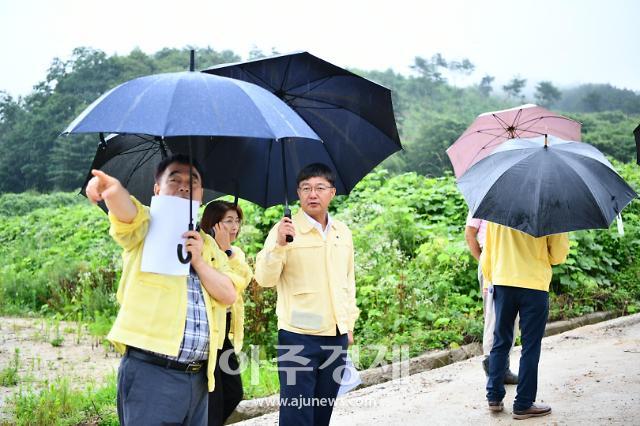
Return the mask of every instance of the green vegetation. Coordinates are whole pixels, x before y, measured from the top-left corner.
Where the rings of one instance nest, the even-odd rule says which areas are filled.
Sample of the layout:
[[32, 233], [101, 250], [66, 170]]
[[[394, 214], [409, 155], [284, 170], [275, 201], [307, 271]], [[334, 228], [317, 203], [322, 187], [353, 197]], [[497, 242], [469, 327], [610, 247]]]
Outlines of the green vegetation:
[[38, 390], [31, 389], [21, 390], [12, 396], [10, 400], [16, 424], [34, 426], [93, 424], [104, 426], [115, 426], [119, 424], [115, 407], [116, 381], [115, 375], [111, 374], [107, 379], [106, 383], [100, 386], [90, 384], [83, 390], [74, 389], [65, 378], [60, 378]]
[[20, 379], [18, 373], [20, 366], [20, 359], [19, 355], [20, 351], [16, 347], [14, 355], [8, 365], [0, 371], [0, 386], [6, 386], [4, 387], [14, 386], [18, 384]]
[[[332, 213], [352, 227], [356, 252], [358, 301], [362, 314], [355, 331], [360, 345], [409, 345], [411, 356], [429, 349], [480, 340], [482, 319], [476, 275], [477, 264], [470, 255], [463, 237], [466, 207], [452, 177], [427, 178], [414, 173], [395, 175], [381, 169], [366, 177], [348, 197], [337, 197]], [[40, 208], [18, 216], [5, 216], [0, 226], [0, 255], [9, 261], [0, 267], [0, 310], [5, 313], [57, 315], [56, 319], [83, 320], [89, 323], [89, 332], [98, 338], [106, 334], [117, 310], [114, 296], [120, 267], [119, 249], [108, 235], [108, 220], [101, 210], [85, 202], [68, 207]], [[571, 257], [566, 264], [556, 268], [552, 285], [555, 295], [552, 310], [555, 319], [597, 310], [616, 309], [637, 310], [640, 297], [638, 283], [634, 278], [639, 269], [634, 256], [640, 243], [640, 219], [638, 203], [634, 202], [624, 211], [625, 235], [620, 237], [615, 231], [585, 231], [572, 233]], [[252, 285], [247, 292], [246, 343], [261, 346], [263, 360], [273, 357], [276, 338], [275, 315], [275, 292]], [[246, 220], [240, 242], [250, 258], [257, 253], [268, 231], [281, 215], [280, 208], [263, 209], [243, 202]], [[623, 175], [635, 187], [640, 186], [640, 174], [635, 166], [615, 163]], [[45, 341], [62, 343], [57, 321]], [[366, 367], [374, 355], [363, 351], [360, 359]]]

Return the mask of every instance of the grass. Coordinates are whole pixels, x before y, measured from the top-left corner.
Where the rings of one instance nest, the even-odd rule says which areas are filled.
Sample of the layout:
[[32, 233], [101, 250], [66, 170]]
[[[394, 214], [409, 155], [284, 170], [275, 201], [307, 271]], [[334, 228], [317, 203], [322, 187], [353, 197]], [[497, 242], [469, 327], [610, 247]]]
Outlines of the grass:
[[272, 395], [279, 392], [279, 384], [277, 371], [277, 367], [275, 363], [267, 360], [261, 360], [259, 361], [251, 360], [241, 375], [243, 385], [244, 399], [251, 399], [268, 396]]
[[[42, 426], [58, 425], [62, 426], [84, 424], [113, 426], [118, 425], [116, 406], [116, 374], [110, 374], [102, 386], [96, 386], [92, 384], [81, 390], [75, 389], [71, 386], [67, 378], [59, 377], [41, 388], [31, 384], [24, 384], [8, 401], [13, 417], [11, 422], [17, 425]], [[250, 361], [245, 369], [241, 374], [244, 388], [244, 399], [250, 399], [272, 395], [279, 391], [278, 377], [275, 363], [267, 360]], [[16, 352], [15, 365], [19, 363], [18, 352]]]
[[18, 372], [20, 365], [19, 349], [16, 347], [14, 355], [8, 366], [0, 371], [0, 385], [5, 387], [14, 386], [19, 383], [20, 379]]
[[33, 387], [21, 389], [8, 400], [13, 412], [15, 425], [29, 425], [37, 426], [90, 424], [95, 425], [118, 425], [117, 413], [115, 404], [116, 394], [116, 379], [115, 374], [110, 374], [103, 385], [97, 387], [90, 385], [84, 390], [73, 389], [66, 378], [60, 377], [39, 390]]

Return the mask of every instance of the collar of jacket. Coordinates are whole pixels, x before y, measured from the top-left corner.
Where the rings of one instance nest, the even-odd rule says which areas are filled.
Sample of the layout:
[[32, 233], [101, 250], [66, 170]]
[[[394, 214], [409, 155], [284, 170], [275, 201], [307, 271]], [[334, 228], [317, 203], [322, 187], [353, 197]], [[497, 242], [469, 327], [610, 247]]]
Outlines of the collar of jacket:
[[[308, 233], [315, 229], [314, 227], [305, 216], [305, 215], [301, 207], [293, 217], [293, 221], [297, 228], [299, 228], [302, 233]], [[336, 229], [335, 224], [335, 220], [332, 220], [330, 225], [332, 229]]]

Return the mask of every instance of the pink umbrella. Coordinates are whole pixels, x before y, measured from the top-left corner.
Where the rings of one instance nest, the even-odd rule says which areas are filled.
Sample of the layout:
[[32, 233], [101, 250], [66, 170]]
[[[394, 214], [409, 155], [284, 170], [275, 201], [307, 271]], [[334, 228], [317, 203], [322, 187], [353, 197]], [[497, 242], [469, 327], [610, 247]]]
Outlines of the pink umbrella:
[[461, 136], [446, 150], [457, 178], [461, 176], [470, 166], [488, 155], [498, 146], [509, 139], [520, 138], [531, 138], [548, 134], [567, 140], [581, 141], [581, 123], [572, 119], [556, 114], [542, 107], [532, 104], [528, 104], [505, 110], [480, 114]]

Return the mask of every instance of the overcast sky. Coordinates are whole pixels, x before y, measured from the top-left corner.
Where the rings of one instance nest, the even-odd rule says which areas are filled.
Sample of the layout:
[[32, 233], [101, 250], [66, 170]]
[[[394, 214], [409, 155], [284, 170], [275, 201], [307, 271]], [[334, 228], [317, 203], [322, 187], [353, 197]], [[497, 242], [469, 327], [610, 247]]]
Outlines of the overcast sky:
[[470, 80], [477, 83], [484, 74], [496, 76], [496, 84], [503, 84], [516, 75], [527, 78], [529, 89], [540, 80], [550, 80], [559, 87], [587, 82], [604, 83], [640, 91], [640, 1], [630, 0], [451, 0], [443, 1], [313, 0], [184, 0], [180, 1], [144, 0], [0, 0], [0, 88], [15, 96], [29, 94], [33, 85], [44, 79], [53, 57], [69, 58], [74, 47], [85, 46], [101, 49], [109, 54], [126, 54], [136, 47], [150, 54], [164, 47], [209, 46], [217, 50], [231, 49], [245, 58], [254, 45], [268, 53], [273, 47], [282, 53], [297, 50], [306, 50], [340, 66], [364, 69], [389, 69], [407, 74], [415, 56], [429, 57], [440, 51], [448, 60], [468, 58], [477, 66]]

